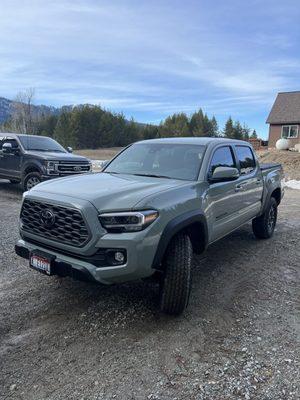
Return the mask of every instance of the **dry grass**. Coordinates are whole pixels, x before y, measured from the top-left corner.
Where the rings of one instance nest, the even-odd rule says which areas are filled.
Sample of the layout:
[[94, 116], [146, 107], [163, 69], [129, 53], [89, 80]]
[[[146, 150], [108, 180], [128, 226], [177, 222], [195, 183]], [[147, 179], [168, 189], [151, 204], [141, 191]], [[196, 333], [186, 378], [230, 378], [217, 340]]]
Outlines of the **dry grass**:
[[89, 149], [83, 150], [77, 150], [73, 153], [80, 155], [81, 155], [93, 160], [108, 160], [110, 159], [119, 152], [123, 148], [119, 147], [114, 147], [110, 148], [103, 148], [92, 150], [87, 150]]

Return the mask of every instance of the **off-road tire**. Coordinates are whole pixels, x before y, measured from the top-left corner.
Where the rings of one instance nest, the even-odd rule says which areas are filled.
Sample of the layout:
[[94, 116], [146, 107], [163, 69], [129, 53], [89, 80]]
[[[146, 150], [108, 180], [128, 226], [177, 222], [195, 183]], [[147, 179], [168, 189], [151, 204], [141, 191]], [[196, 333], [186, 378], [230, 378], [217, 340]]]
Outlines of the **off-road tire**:
[[23, 181], [23, 190], [26, 191], [30, 190], [34, 186], [42, 181], [40, 173], [36, 172], [31, 172], [26, 175]]
[[278, 204], [275, 198], [271, 197], [264, 213], [260, 216], [252, 220], [252, 226], [253, 232], [256, 237], [260, 239], [266, 239], [271, 238], [274, 232], [276, 224], [277, 218], [277, 210]]
[[179, 233], [171, 241], [166, 252], [163, 263], [164, 271], [161, 282], [160, 289], [160, 309], [165, 313], [172, 315], [179, 315], [184, 311], [188, 304], [191, 288], [191, 276], [193, 253], [192, 245], [189, 236], [183, 233]]

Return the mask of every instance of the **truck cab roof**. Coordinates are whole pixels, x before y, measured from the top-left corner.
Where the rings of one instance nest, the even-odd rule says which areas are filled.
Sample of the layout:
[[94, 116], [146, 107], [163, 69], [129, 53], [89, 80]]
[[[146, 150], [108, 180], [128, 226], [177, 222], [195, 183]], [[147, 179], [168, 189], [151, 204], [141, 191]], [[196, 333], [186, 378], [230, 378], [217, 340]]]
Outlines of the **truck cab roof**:
[[0, 132], [0, 138], [4, 138], [3, 137], [7, 138], [11, 138], [14, 139], [12, 138], [23, 137], [36, 137], [36, 135], [23, 134], [7, 132]]
[[161, 144], [159, 143], [174, 144], [190, 144], [201, 145], [206, 146], [212, 143], [218, 144], [227, 143], [228, 143], [232, 144], [238, 142], [239, 144], [243, 143], [249, 146], [249, 143], [245, 141], [233, 139], [226, 138], [204, 137], [172, 137], [168, 138], [164, 138], [154, 139], [140, 141], [137, 143], [154, 143]]

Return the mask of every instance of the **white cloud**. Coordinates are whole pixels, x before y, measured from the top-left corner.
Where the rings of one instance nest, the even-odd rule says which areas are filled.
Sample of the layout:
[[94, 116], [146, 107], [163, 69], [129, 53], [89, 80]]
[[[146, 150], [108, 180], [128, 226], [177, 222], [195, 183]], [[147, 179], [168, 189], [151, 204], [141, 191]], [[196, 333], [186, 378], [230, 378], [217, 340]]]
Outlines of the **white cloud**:
[[[0, 47], [0, 96], [13, 97], [18, 91], [27, 87], [36, 87], [37, 100], [59, 105], [86, 102], [100, 103], [106, 107], [121, 109], [145, 119], [156, 120], [170, 112], [183, 111], [190, 112], [201, 106], [210, 112], [222, 115], [229, 114], [253, 118], [254, 112], [267, 114], [276, 91], [298, 89], [299, 75], [299, 34], [293, 22], [299, 21], [299, 8], [294, 0], [287, 0], [283, 6], [266, 0], [273, 19], [266, 18], [266, 3], [250, 0], [246, 3], [232, 0], [218, 3], [218, 8], [211, 2], [148, 1], [56, 0], [46, 3], [39, 0], [1, 0]], [[289, 21], [288, 29], [280, 29], [283, 21]]]

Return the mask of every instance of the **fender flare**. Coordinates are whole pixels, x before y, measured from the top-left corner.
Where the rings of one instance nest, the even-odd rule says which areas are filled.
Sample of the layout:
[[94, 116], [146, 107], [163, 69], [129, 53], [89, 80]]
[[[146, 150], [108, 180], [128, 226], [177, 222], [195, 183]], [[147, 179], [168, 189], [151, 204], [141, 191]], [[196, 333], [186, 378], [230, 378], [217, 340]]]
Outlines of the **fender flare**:
[[206, 248], [208, 244], [208, 232], [207, 223], [205, 215], [197, 210], [187, 212], [176, 217], [169, 222], [164, 229], [160, 238], [154, 258], [152, 265], [152, 268], [159, 270], [166, 250], [171, 240], [177, 233], [183, 229], [187, 228], [195, 223], [201, 223], [203, 230], [202, 234], [204, 237], [204, 248]]
[[282, 188], [279, 186], [271, 186], [268, 190], [268, 191], [264, 200], [264, 202], [261, 211], [259, 215], [262, 215], [266, 210], [272, 196], [275, 190], [279, 190], [280, 192], [280, 198], [278, 203], [279, 205], [283, 196], [282, 193]]
[[27, 174], [25, 171], [28, 169], [32, 169], [37, 171], [38, 172], [42, 175], [43, 173], [42, 167], [39, 163], [31, 161], [25, 164], [22, 169], [22, 178], [24, 179]]

